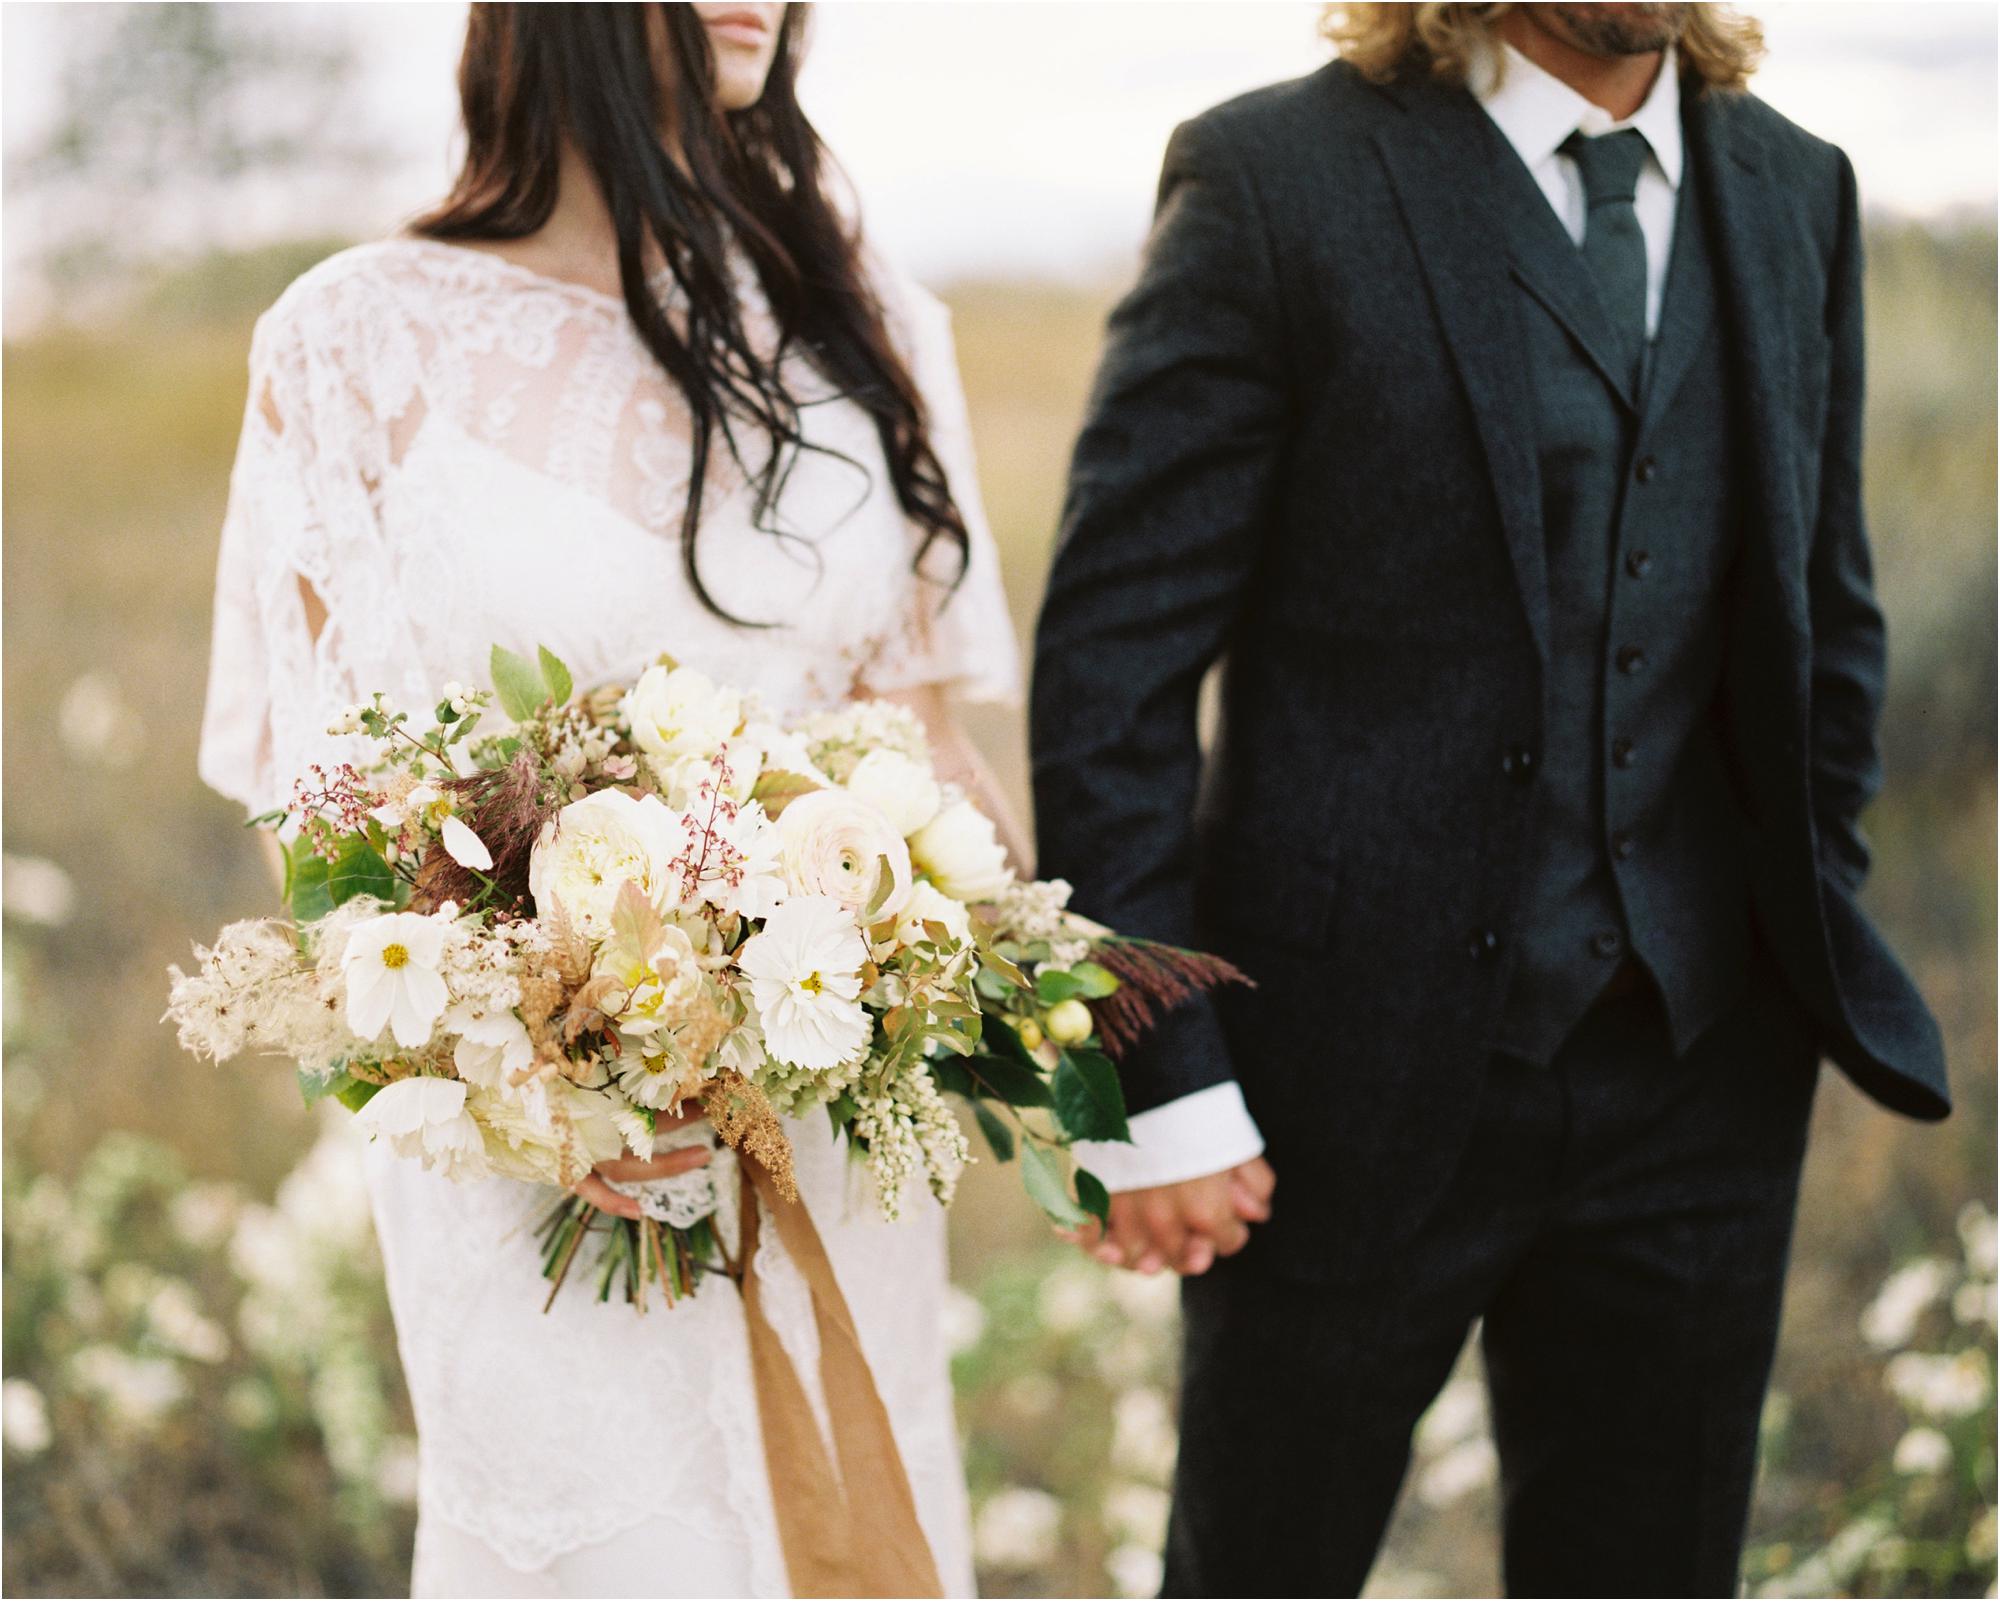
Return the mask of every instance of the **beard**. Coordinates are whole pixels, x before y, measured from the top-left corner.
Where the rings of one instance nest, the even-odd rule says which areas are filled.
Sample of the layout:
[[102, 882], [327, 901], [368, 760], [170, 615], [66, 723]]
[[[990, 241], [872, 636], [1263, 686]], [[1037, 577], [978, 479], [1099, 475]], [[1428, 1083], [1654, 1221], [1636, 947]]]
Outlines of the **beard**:
[[1590, 54], [1605, 57], [1640, 55], [1662, 50], [1680, 38], [1692, 6], [1685, 4], [1542, 4], [1525, 8], [1536, 17], [1541, 28], [1567, 43]]

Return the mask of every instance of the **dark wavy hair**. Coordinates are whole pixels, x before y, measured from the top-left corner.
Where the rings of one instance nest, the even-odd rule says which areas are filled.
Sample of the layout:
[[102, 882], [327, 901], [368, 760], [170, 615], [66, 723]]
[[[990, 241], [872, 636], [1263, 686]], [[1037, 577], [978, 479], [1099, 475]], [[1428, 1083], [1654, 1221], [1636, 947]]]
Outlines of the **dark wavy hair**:
[[[412, 233], [443, 241], [516, 239], [544, 226], [557, 199], [559, 153], [566, 138], [600, 185], [615, 228], [624, 303], [641, 338], [685, 399], [691, 419], [691, 476], [681, 527], [684, 568], [701, 603], [727, 619], [700, 575], [696, 544], [703, 493], [717, 436], [755, 486], [757, 525], [774, 535], [777, 499], [801, 449], [800, 402], [782, 376], [787, 355], [803, 353], [822, 377], [871, 414], [898, 501], [923, 534], [917, 565], [940, 538], [958, 547], [961, 575], [969, 549], [967, 530], [930, 443], [923, 399], [891, 339], [861, 260], [859, 241], [825, 191], [828, 154], [795, 97], [809, 7], [787, 4], [765, 90], [754, 106], [725, 112], [713, 97], [714, 63], [705, 28], [688, 4], [471, 4], [459, 78], [466, 156], [447, 199], [409, 224]], [[779, 328], [777, 350], [760, 354], [747, 336], [729, 265], [732, 239], [754, 267]], [[651, 236], [678, 285], [677, 326], [649, 284], [643, 244]], [[751, 457], [737, 434], [744, 427], [767, 439], [770, 448]]]

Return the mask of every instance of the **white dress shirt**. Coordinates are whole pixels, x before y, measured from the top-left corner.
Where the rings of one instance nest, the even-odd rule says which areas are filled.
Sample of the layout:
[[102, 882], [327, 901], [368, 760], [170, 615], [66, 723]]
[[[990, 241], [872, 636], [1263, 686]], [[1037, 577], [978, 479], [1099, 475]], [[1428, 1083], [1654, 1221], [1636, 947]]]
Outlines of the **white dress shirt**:
[[[1594, 136], [1626, 128], [1639, 130], [1650, 152], [1637, 181], [1634, 204], [1647, 249], [1647, 336], [1657, 333], [1684, 158], [1676, 60], [1669, 46], [1645, 102], [1630, 118], [1616, 122], [1603, 110], [1508, 45], [1497, 56], [1490, 54], [1475, 62], [1470, 88], [1538, 183], [1571, 238], [1581, 245], [1586, 225], [1586, 198], [1576, 162], [1558, 149], [1574, 131]], [[1235, 1081], [1226, 1081], [1130, 1118], [1131, 1144], [1079, 1143], [1076, 1158], [1115, 1192], [1173, 1183], [1225, 1170], [1261, 1154], [1264, 1143]]]
[[1644, 238], [1647, 258], [1647, 337], [1657, 333], [1673, 232], [1676, 198], [1685, 164], [1676, 55], [1669, 45], [1646, 100], [1633, 115], [1621, 122], [1507, 44], [1497, 57], [1490, 52], [1475, 60], [1469, 87], [1533, 176], [1573, 241], [1582, 244], [1588, 206], [1578, 166], [1558, 148], [1576, 131], [1592, 137], [1632, 128], [1643, 134], [1650, 152], [1637, 181], [1633, 206]]

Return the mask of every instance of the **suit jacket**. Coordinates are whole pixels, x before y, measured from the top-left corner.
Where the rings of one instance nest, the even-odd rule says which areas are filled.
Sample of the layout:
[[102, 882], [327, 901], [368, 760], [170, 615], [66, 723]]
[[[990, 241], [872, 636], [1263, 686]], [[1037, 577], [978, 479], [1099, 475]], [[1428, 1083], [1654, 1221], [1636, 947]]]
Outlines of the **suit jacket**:
[[[1447, 1178], [1468, 1127], [1508, 974], [1534, 790], [1509, 780], [1509, 753], [1541, 745], [1549, 609], [1528, 381], [1491, 161], [1512, 158], [1469, 93], [1422, 78], [1375, 86], [1340, 63], [1227, 103], [1178, 128], [1165, 160], [1155, 225], [1137, 283], [1116, 309], [1075, 458], [1035, 655], [1031, 747], [1042, 872], [1071, 879], [1078, 909], [1128, 931], [1224, 951], [1260, 985], [1180, 1009], [1125, 1065], [1131, 1106], [1141, 1110], [1236, 1076], [1278, 1166], [1313, 1164], [1277, 1207], [1286, 1233], [1392, 1240]], [[1846, 157], [1745, 93], [1700, 92], [1684, 91], [1684, 129], [1716, 260], [1733, 384], [1749, 429], [1747, 539], [1730, 584], [1721, 719], [1760, 932], [1839, 1066], [1880, 1103], [1924, 1119], [1949, 1111], [1940, 1033], [1913, 984], [1856, 902], [1869, 857], [1857, 820], [1881, 780], [1875, 730], [1884, 690], [1884, 637], [1861, 508], [1862, 254], [1854, 175]], [[1226, 660], [1215, 746], [1198, 748], [1197, 692], [1216, 661]]]

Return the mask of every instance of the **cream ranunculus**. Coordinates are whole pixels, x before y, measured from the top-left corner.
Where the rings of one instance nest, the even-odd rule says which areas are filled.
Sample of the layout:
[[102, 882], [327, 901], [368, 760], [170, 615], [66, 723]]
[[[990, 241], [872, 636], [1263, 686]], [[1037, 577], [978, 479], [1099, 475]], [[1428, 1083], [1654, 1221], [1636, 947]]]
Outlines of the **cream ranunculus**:
[[693, 668], [650, 666], [623, 698], [622, 708], [631, 726], [633, 742], [663, 771], [690, 757], [704, 759], [721, 749], [742, 722], [742, 697]]
[[927, 767], [899, 751], [883, 748], [871, 751], [858, 762], [846, 781], [846, 789], [875, 806], [906, 839], [936, 818], [943, 802], [940, 787]]
[[839, 789], [822, 789], [792, 799], [777, 819], [786, 880], [792, 894], [828, 896], [857, 913], [870, 913], [877, 920], [898, 915], [908, 900], [911, 887], [910, 855], [902, 835], [879, 810], [861, 797]]
[[594, 942], [610, 934], [612, 913], [620, 889], [627, 881], [635, 884], [657, 910], [671, 906], [678, 892], [678, 875], [669, 867], [686, 842], [682, 817], [652, 793], [638, 797], [610, 788], [569, 804], [547, 824], [532, 853], [528, 887], [539, 911], [558, 904], [580, 931]]
[[992, 822], [969, 801], [961, 799], [946, 807], [908, 841], [912, 861], [946, 894], [967, 904], [992, 899], [1013, 882], [1014, 876]]

